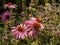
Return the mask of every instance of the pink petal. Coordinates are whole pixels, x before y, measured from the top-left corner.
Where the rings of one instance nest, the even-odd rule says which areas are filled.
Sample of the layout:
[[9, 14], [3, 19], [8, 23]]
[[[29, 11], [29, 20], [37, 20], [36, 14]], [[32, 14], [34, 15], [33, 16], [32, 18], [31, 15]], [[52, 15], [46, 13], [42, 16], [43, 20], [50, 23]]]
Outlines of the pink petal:
[[18, 7], [14, 4], [13, 4], [9, 6], [7, 7], [9, 8], [14, 8]]
[[17, 34], [16, 37], [18, 39], [19, 34]]
[[19, 40], [21, 37], [21, 33], [19, 33]]
[[31, 31], [27, 34], [31, 37], [33, 36], [33, 31]]
[[8, 6], [8, 4], [4, 4], [4, 7], [7, 8]]
[[27, 32], [25, 30], [24, 35], [27, 36]]
[[19, 33], [20, 32], [16, 31], [12, 33], [15, 35]]
[[44, 28], [43, 24], [40, 24], [41, 28], [44, 29]]
[[32, 17], [31, 16], [31, 21], [37, 21], [36, 18]]
[[12, 33], [16, 31], [16, 29], [14, 29], [10, 31], [12, 32]]
[[25, 37], [23, 33], [21, 35], [21, 39], [24, 39]]

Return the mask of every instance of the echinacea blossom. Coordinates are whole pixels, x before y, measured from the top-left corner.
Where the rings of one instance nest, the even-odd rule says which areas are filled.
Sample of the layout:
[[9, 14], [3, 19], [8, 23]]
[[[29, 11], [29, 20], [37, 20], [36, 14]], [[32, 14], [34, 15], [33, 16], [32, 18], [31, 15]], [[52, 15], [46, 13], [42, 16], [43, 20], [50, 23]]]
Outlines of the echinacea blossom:
[[7, 11], [3, 13], [1, 17], [2, 17], [1, 21], [5, 22], [11, 19], [12, 15], [10, 12]]
[[6, 8], [16, 8], [18, 6], [16, 4], [8, 3], [3, 5], [5, 9]]
[[38, 32], [40, 28], [44, 29], [43, 24], [41, 24], [37, 18], [31, 18], [31, 20], [27, 21], [24, 22], [25, 26], [28, 31], [28, 36], [30, 37], [34, 37], [38, 35]]
[[25, 37], [26, 35], [27, 37], [27, 32], [23, 25], [21, 24], [21, 25], [16, 26], [18, 27], [13, 27], [15, 28], [11, 30], [12, 34], [17, 38], [15, 39], [24, 39]]
[[29, 21], [34, 22], [39, 22], [40, 24], [41, 29], [44, 29], [44, 27], [42, 23], [41, 22], [41, 18], [40, 17], [36, 18], [32, 17], [30, 18], [31, 20]]

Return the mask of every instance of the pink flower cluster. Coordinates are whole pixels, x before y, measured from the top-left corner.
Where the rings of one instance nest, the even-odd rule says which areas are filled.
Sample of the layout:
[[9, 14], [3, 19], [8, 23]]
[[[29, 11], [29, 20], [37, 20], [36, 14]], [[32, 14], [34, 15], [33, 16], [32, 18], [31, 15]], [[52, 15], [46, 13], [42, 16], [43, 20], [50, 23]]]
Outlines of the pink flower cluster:
[[16, 27], [12, 27], [15, 28], [11, 30], [12, 34], [18, 39], [24, 39], [26, 36], [31, 37], [36, 37], [38, 35], [40, 27], [42, 29], [44, 29], [44, 27], [42, 23], [39, 22], [41, 21], [37, 18], [33, 18], [35, 17], [31, 18], [30, 20], [26, 20], [24, 23], [24, 24], [25, 25], [21, 24]]

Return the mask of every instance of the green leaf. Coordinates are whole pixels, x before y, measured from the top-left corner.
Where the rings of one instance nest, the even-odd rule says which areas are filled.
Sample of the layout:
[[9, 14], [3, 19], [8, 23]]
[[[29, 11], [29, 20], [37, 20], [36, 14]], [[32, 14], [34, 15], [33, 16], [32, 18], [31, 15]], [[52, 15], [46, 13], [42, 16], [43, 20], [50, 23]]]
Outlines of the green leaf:
[[0, 27], [0, 31], [4, 30], [2, 29], [4, 28]]
[[35, 41], [30, 44], [32, 45], [38, 45], [39, 40], [37, 38]]
[[31, 45], [39, 45], [35, 42], [32, 42]]

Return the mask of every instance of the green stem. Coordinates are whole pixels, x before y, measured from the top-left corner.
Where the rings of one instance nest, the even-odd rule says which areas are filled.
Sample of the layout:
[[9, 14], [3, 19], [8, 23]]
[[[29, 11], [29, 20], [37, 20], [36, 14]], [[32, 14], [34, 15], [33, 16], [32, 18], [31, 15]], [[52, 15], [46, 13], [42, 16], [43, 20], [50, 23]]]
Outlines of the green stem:
[[[4, 35], [7, 35], [8, 26], [6, 21], [5, 23], [4, 26]], [[5, 44], [7, 44], [7, 41], [4, 40]]]
[[13, 13], [13, 9], [9, 9], [10, 12]]
[[29, 45], [31, 45], [31, 39], [27, 37], [26, 39], [28, 44]]
[[54, 41], [55, 37], [54, 35], [55, 33], [54, 29], [52, 35], [53, 35], [51, 39], [50, 40], [50, 45], [54, 45], [55, 39]]

